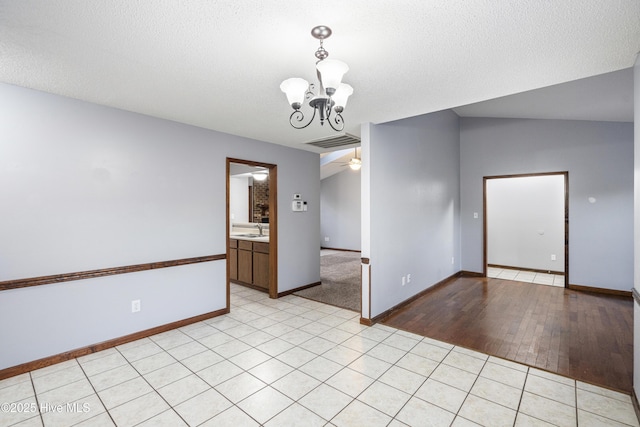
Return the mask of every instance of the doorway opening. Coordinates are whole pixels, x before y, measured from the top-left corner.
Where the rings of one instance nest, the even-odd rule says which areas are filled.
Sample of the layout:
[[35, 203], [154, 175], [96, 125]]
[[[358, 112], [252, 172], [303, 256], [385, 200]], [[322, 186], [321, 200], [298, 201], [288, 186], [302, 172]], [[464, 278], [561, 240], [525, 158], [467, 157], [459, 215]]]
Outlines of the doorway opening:
[[278, 298], [278, 280], [277, 262], [278, 258], [277, 207], [277, 165], [249, 160], [226, 158], [226, 243], [227, 265], [227, 307], [230, 308], [230, 281], [267, 292], [270, 298]]
[[542, 173], [483, 177], [483, 273], [485, 277], [494, 277], [564, 287], [568, 287], [569, 279], [569, 257], [568, 236], [569, 230], [568, 215], [569, 207], [568, 172]]

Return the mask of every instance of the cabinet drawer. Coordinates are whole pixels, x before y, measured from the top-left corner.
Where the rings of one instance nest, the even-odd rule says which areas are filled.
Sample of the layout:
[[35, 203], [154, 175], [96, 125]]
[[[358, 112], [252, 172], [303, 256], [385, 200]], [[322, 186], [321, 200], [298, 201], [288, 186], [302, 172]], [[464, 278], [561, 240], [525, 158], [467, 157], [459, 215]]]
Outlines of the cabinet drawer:
[[230, 245], [229, 243], [230, 248], [237, 248], [238, 246], [238, 240], [234, 239], [230, 239]]
[[256, 252], [265, 253], [269, 253], [269, 243], [263, 242], [253, 242], [253, 251]]
[[238, 248], [243, 250], [247, 250], [251, 251], [253, 248], [253, 242], [244, 240], [238, 240]]

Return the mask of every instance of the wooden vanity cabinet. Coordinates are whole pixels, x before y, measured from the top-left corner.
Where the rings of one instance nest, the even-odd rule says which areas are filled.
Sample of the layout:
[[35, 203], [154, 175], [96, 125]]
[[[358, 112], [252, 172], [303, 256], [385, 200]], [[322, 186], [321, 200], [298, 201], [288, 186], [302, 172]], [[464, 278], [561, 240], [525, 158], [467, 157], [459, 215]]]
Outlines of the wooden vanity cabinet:
[[269, 288], [269, 243], [265, 242], [254, 242], [247, 240], [230, 239], [229, 261], [230, 275], [230, 280], [259, 287], [268, 290]]

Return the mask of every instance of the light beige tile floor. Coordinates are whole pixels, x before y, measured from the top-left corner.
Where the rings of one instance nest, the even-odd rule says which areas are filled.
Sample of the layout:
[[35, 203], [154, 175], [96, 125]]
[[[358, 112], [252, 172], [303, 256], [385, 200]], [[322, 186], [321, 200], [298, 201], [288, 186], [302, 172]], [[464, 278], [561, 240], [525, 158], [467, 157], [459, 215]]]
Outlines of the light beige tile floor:
[[563, 275], [540, 273], [529, 271], [491, 267], [487, 267], [487, 277], [491, 278], [495, 278], [525, 282], [559, 287], [565, 287], [565, 276]]
[[367, 327], [360, 325], [357, 313], [293, 296], [272, 300], [263, 293], [232, 284], [232, 313], [66, 362], [0, 381], [0, 426], [277, 426], [520, 426], [638, 426], [630, 396], [381, 325]]

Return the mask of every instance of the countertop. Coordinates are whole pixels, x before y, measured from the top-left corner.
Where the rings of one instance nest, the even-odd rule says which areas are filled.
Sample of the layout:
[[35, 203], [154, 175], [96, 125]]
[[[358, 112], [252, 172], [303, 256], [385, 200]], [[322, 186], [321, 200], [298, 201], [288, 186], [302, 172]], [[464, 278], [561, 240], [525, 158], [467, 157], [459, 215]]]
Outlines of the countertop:
[[260, 237], [246, 237], [245, 234], [250, 234], [248, 233], [231, 233], [230, 236], [231, 239], [243, 240], [259, 242], [264, 242], [269, 243], [269, 236], [267, 235]]

